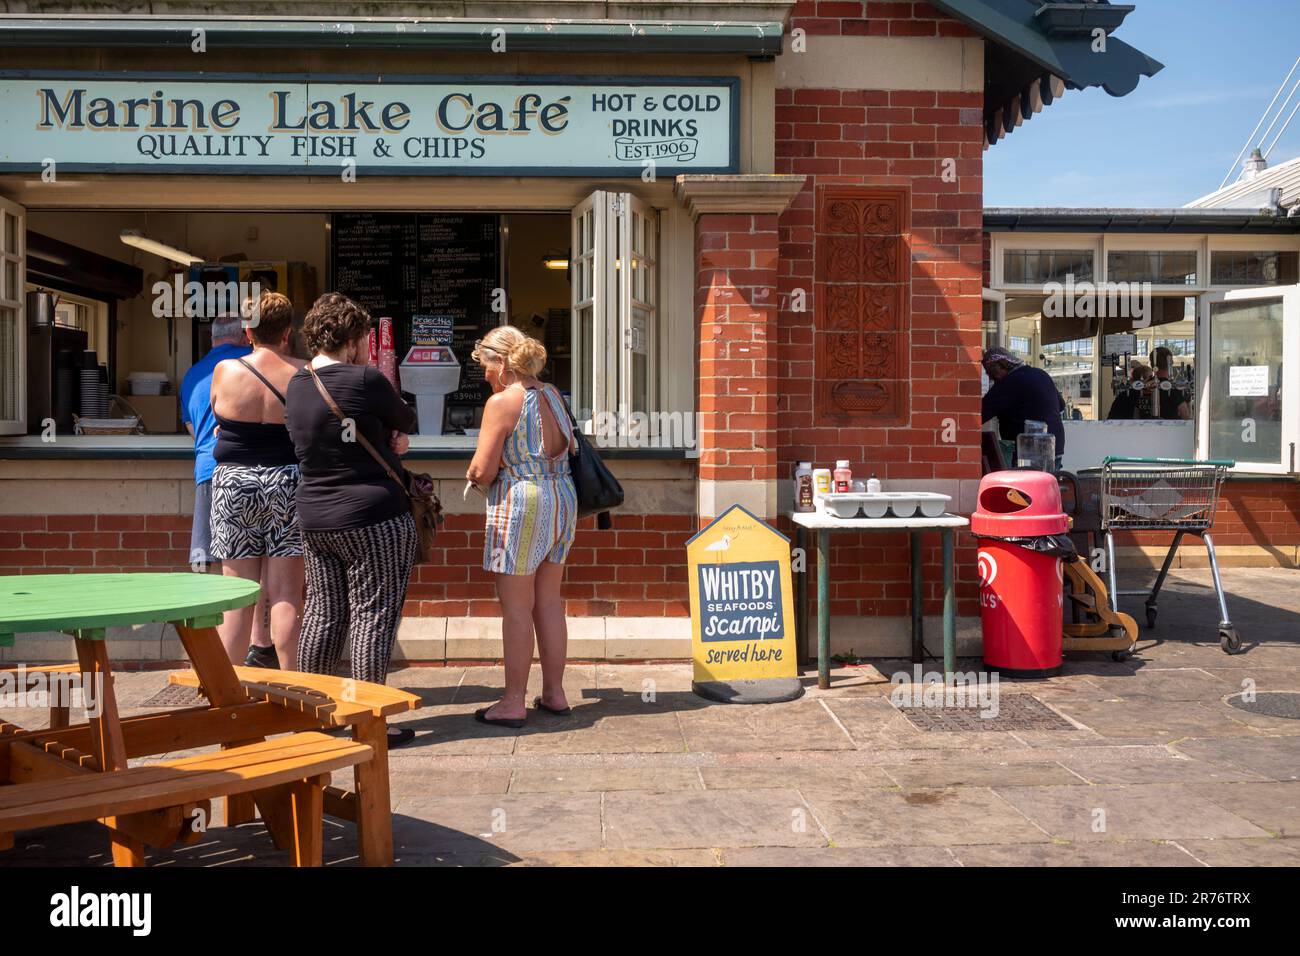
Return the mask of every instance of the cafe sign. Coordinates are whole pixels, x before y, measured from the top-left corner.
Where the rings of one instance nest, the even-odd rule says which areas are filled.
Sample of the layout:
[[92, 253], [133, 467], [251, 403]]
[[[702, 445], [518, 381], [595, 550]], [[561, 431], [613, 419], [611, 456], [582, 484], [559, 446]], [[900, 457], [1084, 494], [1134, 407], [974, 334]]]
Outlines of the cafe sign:
[[738, 80], [734, 78], [405, 77], [393, 82], [376, 78], [243, 76], [55, 74], [0, 72], [0, 171], [22, 171], [331, 175], [350, 168], [358, 175], [459, 175], [630, 176], [738, 171]]

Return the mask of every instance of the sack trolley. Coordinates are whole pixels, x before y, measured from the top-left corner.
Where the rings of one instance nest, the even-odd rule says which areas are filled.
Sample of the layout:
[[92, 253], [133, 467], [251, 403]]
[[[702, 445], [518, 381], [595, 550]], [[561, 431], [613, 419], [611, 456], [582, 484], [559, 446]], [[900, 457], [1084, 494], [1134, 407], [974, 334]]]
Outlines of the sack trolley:
[[[1083, 470], [1077, 476], [1075, 532], [1099, 533], [1104, 537], [1111, 609], [1118, 612], [1118, 596], [1145, 596], [1147, 627], [1154, 627], [1158, 616], [1158, 596], [1182, 540], [1189, 533], [1204, 541], [1220, 610], [1219, 635], [1222, 649], [1231, 655], [1239, 650], [1242, 642], [1229, 616], [1211, 533], [1223, 480], [1235, 461], [1118, 457], [1105, 457], [1100, 468]], [[1174, 531], [1174, 536], [1152, 590], [1118, 590], [1114, 535], [1116, 531]]]

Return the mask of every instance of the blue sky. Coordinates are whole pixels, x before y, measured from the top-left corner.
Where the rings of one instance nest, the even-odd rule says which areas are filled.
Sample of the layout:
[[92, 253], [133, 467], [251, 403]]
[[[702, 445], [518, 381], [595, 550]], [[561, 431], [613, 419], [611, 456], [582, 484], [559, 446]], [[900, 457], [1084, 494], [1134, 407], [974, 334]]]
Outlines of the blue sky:
[[[988, 150], [985, 155], [985, 206], [1180, 206], [1216, 188], [1300, 52], [1300, 0], [1126, 0], [1137, 6], [1115, 35], [1165, 64], [1166, 68], [1120, 99], [1098, 89], [1071, 91]], [[1300, 116], [1299, 112], [1268, 158], [1270, 166], [1300, 155]], [[1298, 68], [1279, 101], [1300, 77]], [[1300, 101], [1298, 90], [1286, 113]]]

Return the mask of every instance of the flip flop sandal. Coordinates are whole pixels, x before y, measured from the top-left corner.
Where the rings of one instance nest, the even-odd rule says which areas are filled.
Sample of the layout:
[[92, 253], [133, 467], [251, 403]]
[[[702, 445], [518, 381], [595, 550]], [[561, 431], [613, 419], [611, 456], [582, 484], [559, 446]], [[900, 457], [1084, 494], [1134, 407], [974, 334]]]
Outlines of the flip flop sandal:
[[572, 707], [567, 707], [560, 709], [553, 708], [545, 704], [541, 696], [537, 696], [533, 702], [534, 708], [551, 714], [557, 716], [567, 716], [572, 714]]
[[486, 715], [490, 708], [482, 708], [474, 712], [474, 718], [481, 723], [494, 726], [500, 726], [515, 729], [519, 729], [525, 726], [526, 718], [515, 718], [509, 719], [499, 718], [488, 718]]

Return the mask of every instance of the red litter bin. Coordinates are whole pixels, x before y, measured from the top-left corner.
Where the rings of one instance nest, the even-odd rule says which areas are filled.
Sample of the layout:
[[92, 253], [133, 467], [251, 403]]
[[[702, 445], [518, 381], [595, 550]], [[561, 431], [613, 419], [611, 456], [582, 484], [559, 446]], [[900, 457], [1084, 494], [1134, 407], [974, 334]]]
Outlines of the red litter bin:
[[971, 516], [971, 530], [978, 538], [978, 561], [984, 664], [1010, 678], [1041, 678], [1059, 674], [1062, 662], [1063, 570], [1060, 556], [1033, 549], [1034, 539], [1065, 534], [1069, 529], [1069, 518], [1063, 511], [1056, 476], [1045, 472], [1025, 469], [989, 473], [980, 482], [977, 511]]

